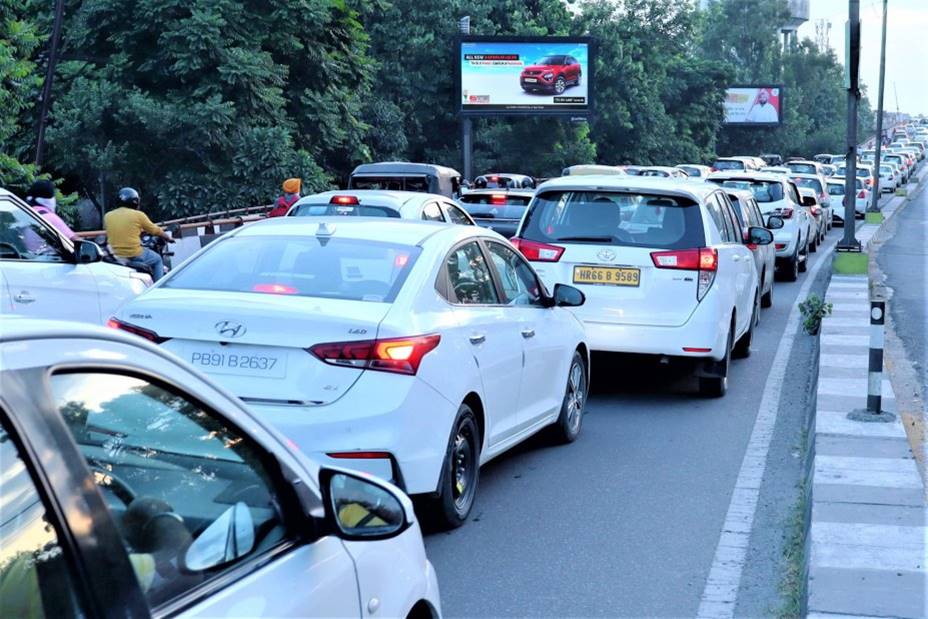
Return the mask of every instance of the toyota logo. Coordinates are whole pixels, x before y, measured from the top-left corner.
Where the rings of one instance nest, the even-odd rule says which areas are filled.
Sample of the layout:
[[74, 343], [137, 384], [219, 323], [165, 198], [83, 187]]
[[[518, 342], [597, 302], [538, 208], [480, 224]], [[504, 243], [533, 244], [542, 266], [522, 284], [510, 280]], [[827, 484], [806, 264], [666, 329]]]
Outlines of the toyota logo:
[[247, 331], [245, 326], [237, 322], [225, 320], [216, 323], [215, 328], [219, 335], [230, 338], [237, 338], [243, 336]]
[[602, 249], [596, 254], [600, 259], [604, 261], [610, 262], [614, 261], [616, 257], [616, 253], [614, 251], [607, 249]]

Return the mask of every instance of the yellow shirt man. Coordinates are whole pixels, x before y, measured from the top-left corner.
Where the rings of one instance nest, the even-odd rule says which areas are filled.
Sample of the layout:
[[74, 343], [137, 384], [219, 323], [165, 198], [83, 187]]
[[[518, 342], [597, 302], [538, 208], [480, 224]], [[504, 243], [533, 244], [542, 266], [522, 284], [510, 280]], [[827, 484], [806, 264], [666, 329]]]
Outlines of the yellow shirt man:
[[151, 222], [146, 214], [139, 210], [125, 207], [121, 207], [108, 212], [104, 218], [104, 226], [106, 230], [108, 241], [115, 254], [121, 257], [132, 258], [141, 256], [143, 252], [140, 241], [140, 235], [143, 231], [156, 236], [164, 235], [162, 228]]

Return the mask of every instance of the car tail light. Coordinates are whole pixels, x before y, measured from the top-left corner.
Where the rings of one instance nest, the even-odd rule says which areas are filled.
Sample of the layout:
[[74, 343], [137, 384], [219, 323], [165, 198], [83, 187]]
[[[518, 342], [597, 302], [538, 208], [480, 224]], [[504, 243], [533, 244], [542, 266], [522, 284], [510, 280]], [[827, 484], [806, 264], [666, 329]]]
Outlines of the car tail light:
[[786, 248], [786, 244], [784, 243], [775, 243], [775, 249], [778, 250], [782, 250]]
[[558, 262], [565, 251], [564, 247], [557, 246], [524, 239], [514, 238], [509, 240], [515, 248], [516, 247], [529, 261], [546, 262]]
[[686, 250], [651, 252], [652, 261], [657, 268], [664, 269], [695, 270], [699, 273], [698, 277], [697, 300], [701, 301], [712, 286], [718, 269], [718, 251], [713, 248], [699, 248]]
[[791, 207], [785, 207], [780, 209], [779, 209], [777, 213], [781, 218], [786, 219], [791, 219], [794, 213], [794, 209]]
[[707, 353], [711, 352], [712, 348], [692, 347], [683, 347], [683, 352], [696, 353]]
[[821, 208], [818, 206], [812, 206], [810, 209], [812, 214], [818, 218], [821, 214]]
[[335, 195], [330, 200], [330, 204], [343, 205], [359, 205], [359, 200], [356, 196], [344, 195]]
[[501, 194], [493, 194], [490, 198], [490, 205], [506, 205], [506, 196]]
[[391, 457], [390, 452], [370, 451], [351, 451], [349, 452], [330, 452], [326, 454], [329, 457], [335, 459], [390, 459]]
[[166, 338], [159, 336], [156, 332], [121, 321], [115, 318], [111, 318], [107, 321], [106, 326], [113, 329], [125, 331], [141, 337], [156, 344], [160, 344], [169, 340], [171, 338]]
[[858, 195], [857, 197], [862, 199], [865, 198], [866, 198], [866, 192], [863, 190], [861, 190]]
[[869, 177], [865, 179], [865, 184], [869, 186], [870, 185], [872, 185], [873, 181], [873, 179]]
[[411, 375], [415, 375], [424, 356], [437, 347], [441, 339], [439, 334], [423, 336], [343, 342], [324, 343], [313, 346], [307, 350], [322, 361], [331, 365], [376, 370]]

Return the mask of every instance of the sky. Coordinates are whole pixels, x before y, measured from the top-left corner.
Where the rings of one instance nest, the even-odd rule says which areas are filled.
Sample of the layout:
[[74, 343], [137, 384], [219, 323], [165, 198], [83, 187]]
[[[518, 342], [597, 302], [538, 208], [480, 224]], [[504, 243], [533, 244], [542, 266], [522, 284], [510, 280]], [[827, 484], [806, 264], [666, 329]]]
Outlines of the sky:
[[[889, 12], [887, 32], [884, 109], [895, 112], [897, 93], [899, 110], [915, 115], [920, 114], [928, 115], [928, 25], [928, 0], [888, 0]], [[877, 107], [882, 9], [882, 0], [860, 0], [861, 32], [861, 79], [867, 87], [868, 96], [873, 108]], [[848, 17], [848, 0], [810, 0], [810, 21], [799, 28], [800, 38], [815, 38], [815, 19], [824, 19], [831, 22], [831, 46], [843, 64], [845, 43], [844, 24]]]

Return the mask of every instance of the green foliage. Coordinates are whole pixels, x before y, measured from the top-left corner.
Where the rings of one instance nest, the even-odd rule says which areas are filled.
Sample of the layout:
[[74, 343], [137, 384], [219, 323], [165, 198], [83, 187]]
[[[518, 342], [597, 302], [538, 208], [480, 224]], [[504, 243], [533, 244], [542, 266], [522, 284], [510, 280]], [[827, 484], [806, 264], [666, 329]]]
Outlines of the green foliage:
[[830, 303], [826, 303], [822, 298], [815, 294], [811, 294], [805, 301], [800, 302], [799, 307], [801, 313], [804, 319], [803, 323], [803, 327], [806, 332], [811, 335], [815, 335], [819, 332], [823, 318], [831, 314], [833, 305]]

